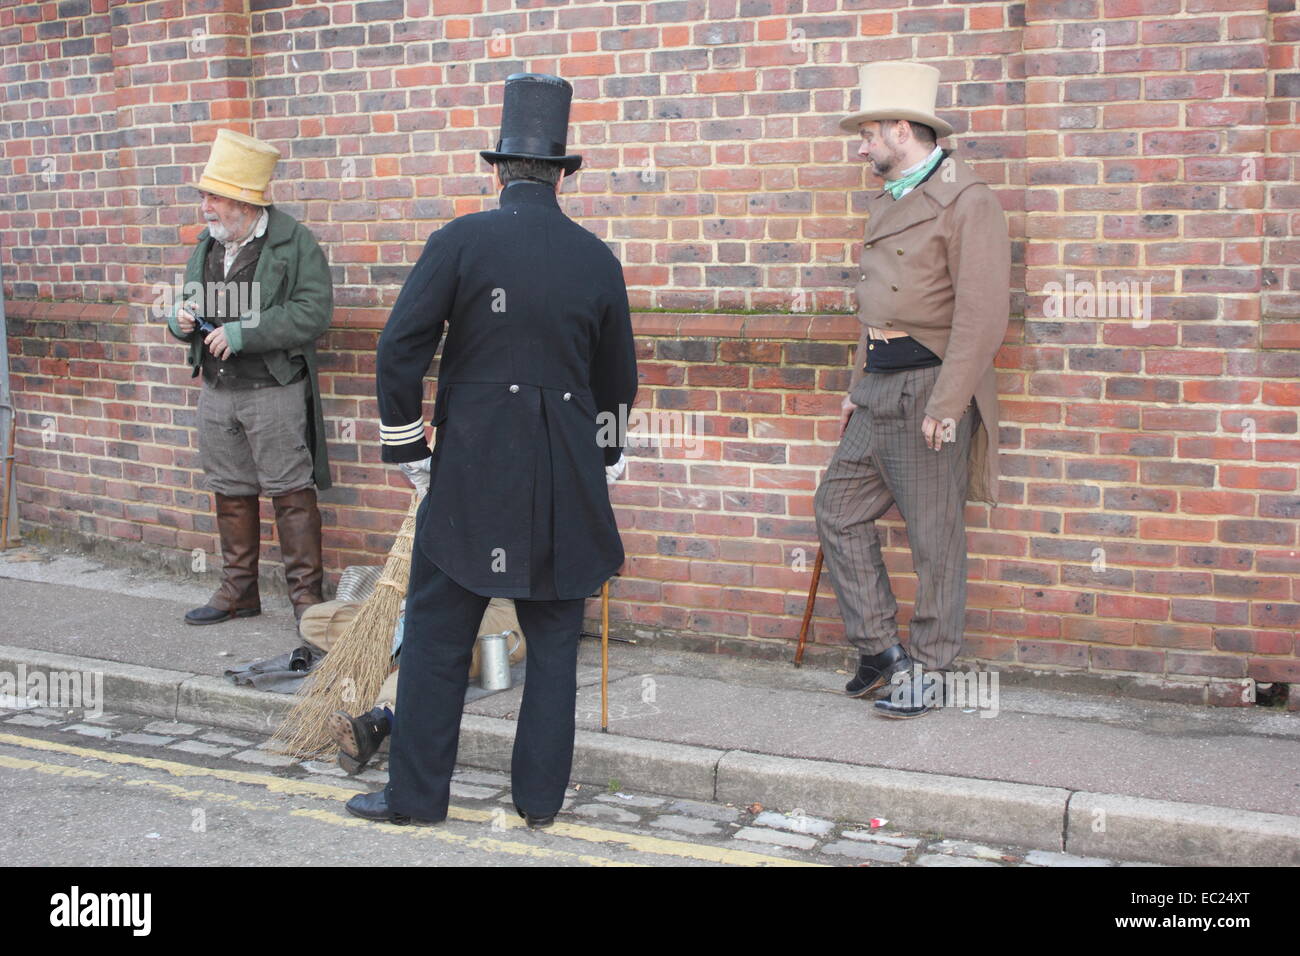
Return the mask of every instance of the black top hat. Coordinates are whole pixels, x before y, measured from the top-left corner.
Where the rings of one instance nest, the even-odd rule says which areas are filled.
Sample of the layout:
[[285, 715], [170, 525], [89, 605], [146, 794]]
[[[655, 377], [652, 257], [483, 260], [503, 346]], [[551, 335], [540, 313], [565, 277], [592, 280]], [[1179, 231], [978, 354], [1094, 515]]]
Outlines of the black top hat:
[[582, 156], [566, 154], [567, 133], [572, 87], [566, 80], [554, 75], [519, 73], [507, 77], [504, 94], [500, 137], [494, 150], [482, 150], [480, 155], [492, 164], [503, 159], [531, 159], [552, 160], [560, 164], [568, 175], [581, 167]]

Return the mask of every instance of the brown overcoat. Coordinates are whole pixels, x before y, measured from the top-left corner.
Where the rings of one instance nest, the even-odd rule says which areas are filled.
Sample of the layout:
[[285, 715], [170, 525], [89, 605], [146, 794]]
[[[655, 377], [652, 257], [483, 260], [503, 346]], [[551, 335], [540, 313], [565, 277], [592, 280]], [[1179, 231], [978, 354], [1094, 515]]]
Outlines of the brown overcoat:
[[1010, 302], [1010, 245], [1004, 212], [994, 193], [959, 159], [949, 152], [934, 175], [897, 201], [885, 189], [870, 198], [857, 287], [858, 317], [863, 329], [853, 381], [861, 377], [867, 326], [908, 334], [943, 359], [942, 369], [924, 412], [933, 418], [958, 420], [974, 397], [984, 425], [971, 439], [969, 499], [996, 504], [999, 408], [993, 363], [1008, 326]]

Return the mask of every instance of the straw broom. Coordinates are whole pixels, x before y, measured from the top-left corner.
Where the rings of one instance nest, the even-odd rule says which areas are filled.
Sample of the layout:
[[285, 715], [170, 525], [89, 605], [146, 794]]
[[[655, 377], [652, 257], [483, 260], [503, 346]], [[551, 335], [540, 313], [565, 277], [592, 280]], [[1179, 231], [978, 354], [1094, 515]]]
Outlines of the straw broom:
[[299, 698], [272, 738], [270, 746], [284, 753], [303, 758], [330, 756], [336, 748], [327, 728], [327, 718], [338, 709], [354, 715], [370, 709], [391, 669], [392, 640], [402, 601], [407, 592], [417, 510], [423, 495], [417, 491], [412, 497], [410, 506], [375, 588], [299, 692]]

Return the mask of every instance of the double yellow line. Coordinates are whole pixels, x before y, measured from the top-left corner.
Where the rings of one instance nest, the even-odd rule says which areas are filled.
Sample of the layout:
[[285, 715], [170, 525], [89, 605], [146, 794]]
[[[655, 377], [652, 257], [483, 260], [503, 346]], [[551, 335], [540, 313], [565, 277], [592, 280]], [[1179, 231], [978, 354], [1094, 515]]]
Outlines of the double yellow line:
[[[180, 779], [214, 780], [254, 787], [268, 794], [303, 797], [344, 803], [359, 791], [311, 779], [294, 779], [231, 769], [211, 768], [1, 733], [0, 744], [28, 750], [92, 760], [118, 767], [132, 767], [161, 772]], [[546, 834], [597, 844], [620, 846], [638, 853], [728, 865], [757, 866], [814, 866], [821, 865], [734, 849], [621, 832], [559, 821], [546, 830]], [[577, 853], [529, 843], [451, 833], [442, 827], [411, 827], [372, 823], [329, 809], [294, 808], [288, 814], [344, 827], [374, 827], [412, 839], [429, 839], [466, 848], [557, 862], [565, 861], [597, 866], [638, 866], [586, 853]], [[224, 805], [257, 812], [285, 813], [281, 804], [242, 798], [219, 791], [188, 787], [169, 782], [0, 754], [0, 767], [58, 776], [111, 780], [123, 786], [147, 788], [182, 799]], [[494, 830], [522, 829], [525, 825], [511, 814], [451, 806], [447, 817], [457, 821], [491, 824]]]

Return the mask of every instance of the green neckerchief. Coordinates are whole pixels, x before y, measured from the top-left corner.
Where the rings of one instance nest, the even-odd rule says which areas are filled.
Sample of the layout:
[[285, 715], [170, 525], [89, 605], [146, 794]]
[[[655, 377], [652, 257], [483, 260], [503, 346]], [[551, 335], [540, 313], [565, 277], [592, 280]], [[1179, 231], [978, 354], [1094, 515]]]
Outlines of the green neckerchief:
[[939, 151], [919, 168], [908, 175], [896, 180], [885, 182], [885, 187], [891, 194], [894, 200], [899, 200], [903, 191], [915, 186], [926, 176], [943, 157], [943, 152]]

